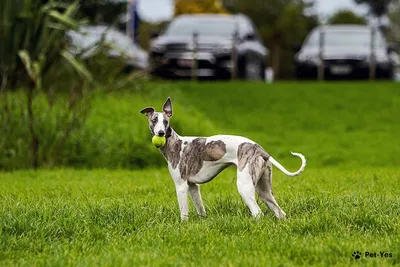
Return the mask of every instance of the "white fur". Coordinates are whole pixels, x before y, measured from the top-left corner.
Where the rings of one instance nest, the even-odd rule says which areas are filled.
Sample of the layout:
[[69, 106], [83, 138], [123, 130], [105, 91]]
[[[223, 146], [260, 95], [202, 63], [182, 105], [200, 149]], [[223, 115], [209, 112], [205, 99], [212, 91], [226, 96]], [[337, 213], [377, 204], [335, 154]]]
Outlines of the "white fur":
[[[195, 205], [198, 214], [202, 216], [206, 215], [200, 192], [200, 188], [199, 184], [203, 184], [211, 181], [217, 174], [230, 165], [238, 165], [238, 159], [237, 157], [239, 144], [246, 142], [255, 144], [255, 142], [247, 138], [241, 136], [223, 135], [216, 135], [206, 138], [206, 143], [219, 140], [224, 142], [226, 146], [226, 152], [222, 158], [216, 161], [204, 161], [202, 167], [198, 173], [191, 177], [186, 181], [182, 178], [179, 169], [179, 163], [175, 170], [168, 161], [168, 168], [171, 176], [175, 184], [181, 217], [182, 220], [187, 220], [189, 215], [188, 202], [188, 194], [189, 192]], [[280, 208], [272, 194], [270, 183], [272, 183], [272, 172], [269, 176], [263, 177], [265, 170], [259, 170], [260, 179], [271, 179], [271, 182], [263, 180], [255, 186], [249, 171], [249, 167], [247, 166], [241, 171], [237, 170], [237, 184], [238, 190], [242, 198], [250, 210], [253, 217], [261, 217], [263, 214], [255, 199], [255, 191], [257, 190], [261, 198], [275, 214], [277, 218], [282, 218], [287, 214]], [[292, 152], [292, 154], [301, 158], [302, 164], [299, 170], [295, 172], [289, 172], [277, 161], [271, 156], [268, 161], [288, 176], [295, 176], [301, 173], [304, 169], [306, 165], [306, 158], [301, 154]], [[181, 157], [185, 146], [185, 142], [189, 143], [198, 137], [184, 137], [180, 136], [175, 133], [180, 140], [182, 140]], [[159, 118], [161, 125], [163, 120]]]
[[166, 128], [163, 122], [164, 121], [164, 117], [162, 113], [158, 113], [157, 117], [158, 119], [158, 120], [154, 127], [154, 131], [155, 135], [157, 135], [159, 131], [163, 131], [164, 133], [166, 132]]
[[304, 156], [302, 154], [294, 152], [291, 152], [291, 154], [297, 156], [301, 158], [302, 162], [302, 164], [298, 171], [294, 172], [290, 172], [287, 170], [278, 162], [272, 157], [268, 158], [271, 163], [285, 174], [288, 176], [296, 176], [300, 174], [304, 169], [306, 165], [306, 160]]

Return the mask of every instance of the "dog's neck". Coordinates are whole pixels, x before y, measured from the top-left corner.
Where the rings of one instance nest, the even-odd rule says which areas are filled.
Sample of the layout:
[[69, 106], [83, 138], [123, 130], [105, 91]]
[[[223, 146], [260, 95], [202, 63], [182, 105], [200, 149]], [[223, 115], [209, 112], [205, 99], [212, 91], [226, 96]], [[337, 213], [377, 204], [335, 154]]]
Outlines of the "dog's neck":
[[176, 167], [179, 162], [180, 158], [180, 154], [182, 147], [182, 143], [183, 141], [181, 137], [171, 128], [169, 128], [169, 132], [166, 137], [166, 143], [162, 148], [161, 146], [160, 151], [173, 168], [177, 168]]
[[168, 148], [168, 143], [170, 144], [174, 143], [178, 141], [182, 141], [182, 140], [181, 136], [174, 131], [172, 127], [169, 127], [167, 131], [166, 138], [166, 146], [165, 144], [164, 148]]

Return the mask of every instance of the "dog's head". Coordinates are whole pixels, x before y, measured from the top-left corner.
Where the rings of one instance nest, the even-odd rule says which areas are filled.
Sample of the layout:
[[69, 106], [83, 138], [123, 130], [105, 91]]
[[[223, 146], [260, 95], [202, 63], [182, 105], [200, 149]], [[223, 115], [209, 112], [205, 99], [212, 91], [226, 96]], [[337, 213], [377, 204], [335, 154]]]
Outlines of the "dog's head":
[[145, 114], [149, 122], [149, 126], [152, 136], [164, 136], [168, 138], [171, 134], [172, 130], [170, 127], [170, 119], [172, 116], [172, 105], [170, 97], [168, 97], [162, 108], [163, 112], [156, 112], [154, 108], [153, 107], [149, 107], [143, 108], [140, 112], [141, 114]]

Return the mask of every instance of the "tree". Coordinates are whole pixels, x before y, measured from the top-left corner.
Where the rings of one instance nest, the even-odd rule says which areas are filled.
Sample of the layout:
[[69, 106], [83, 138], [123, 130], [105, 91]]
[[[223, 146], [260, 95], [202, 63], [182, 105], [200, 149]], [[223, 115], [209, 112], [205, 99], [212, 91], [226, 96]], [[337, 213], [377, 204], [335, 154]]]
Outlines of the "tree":
[[388, 13], [388, 10], [390, 5], [393, 0], [353, 0], [358, 4], [366, 4], [369, 8], [370, 13], [378, 18], [380, 23], [381, 18]]
[[227, 13], [227, 12], [219, 0], [176, 0], [175, 3], [175, 15], [186, 14], [207, 13]]
[[293, 54], [292, 47], [302, 42], [311, 29], [318, 25], [318, 19], [316, 15], [304, 15], [313, 8], [313, 2], [307, 2], [300, 0], [237, 0], [235, 1], [224, 1], [225, 7], [233, 13], [243, 13], [250, 17], [256, 26], [263, 41], [270, 51], [269, 63], [272, 67], [277, 78], [293, 74]]
[[360, 16], [359, 16], [350, 10], [348, 10], [342, 9], [344, 10], [340, 10], [333, 14], [328, 20], [328, 24], [359, 24], [363, 25], [367, 24], [366, 19]]
[[400, 3], [398, 2], [393, 4], [393, 7], [389, 13], [390, 25], [390, 39], [391, 39], [399, 45], [400, 45]]
[[[84, 18], [88, 20], [92, 24], [112, 24], [119, 20], [126, 13], [127, 5], [126, 1], [118, 0], [93, 0], [89, 1], [83, 0], [78, 1], [80, 7], [79, 10], [79, 15]], [[70, 3], [70, 0], [61, 0], [66, 3]]]

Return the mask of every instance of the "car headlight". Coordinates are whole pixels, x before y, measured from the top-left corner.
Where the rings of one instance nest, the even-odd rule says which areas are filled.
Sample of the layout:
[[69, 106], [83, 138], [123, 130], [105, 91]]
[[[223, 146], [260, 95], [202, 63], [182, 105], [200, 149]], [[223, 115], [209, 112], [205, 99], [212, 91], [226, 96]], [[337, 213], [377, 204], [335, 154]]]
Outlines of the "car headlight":
[[151, 46], [151, 50], [152, 52], [161, 53], [165, 52], [166, 48], [164, 45], [160, 44], [155, 44]]
[[227, 44], [221, 45], [223, 44], [217, 44], [219, 45], [215, 45], [213, 51], [215, 52], [213, 53], [220, 54], [228, 54], [232, 52], [232, 45]]

